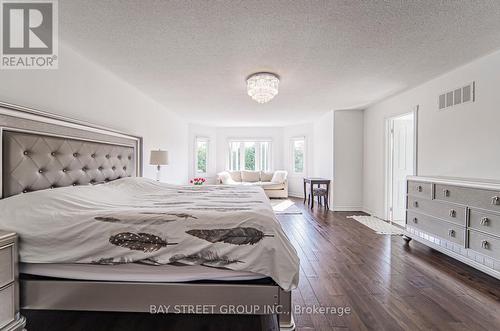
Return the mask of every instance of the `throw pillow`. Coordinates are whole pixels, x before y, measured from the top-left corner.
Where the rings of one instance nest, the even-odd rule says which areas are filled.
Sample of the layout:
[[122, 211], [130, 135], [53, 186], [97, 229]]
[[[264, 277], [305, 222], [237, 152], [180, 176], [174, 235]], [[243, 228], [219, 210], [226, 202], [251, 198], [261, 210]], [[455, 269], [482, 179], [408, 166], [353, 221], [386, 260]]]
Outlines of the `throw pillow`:
[[241, 171], [241, 176], [242, 182], [259, 182], [260, 180], [260, 172], [258, 171]]
[[237, 182], [241, 182], [242, 181], [241, 172], [239, 171], [230, 171], [229, 173], [233, 181]]
[[235, 184], [235, 182], [232, 178], [229, 172], [225, 171], [224, 172], [218, 173], [218, 177], [222, 184], [228, 185], [229, 184]]
[[281, 171], [275, 171], [275, 172], [271, 180], [272, 184], [273, 183], [281, 184], [285, 182], [287, 178], [287, 171], [279, 170]]
[[269, 172], [261, 171], [260, 178], [261, 182], [269, 182], [271, 181], [274, 174], [274, 172]]

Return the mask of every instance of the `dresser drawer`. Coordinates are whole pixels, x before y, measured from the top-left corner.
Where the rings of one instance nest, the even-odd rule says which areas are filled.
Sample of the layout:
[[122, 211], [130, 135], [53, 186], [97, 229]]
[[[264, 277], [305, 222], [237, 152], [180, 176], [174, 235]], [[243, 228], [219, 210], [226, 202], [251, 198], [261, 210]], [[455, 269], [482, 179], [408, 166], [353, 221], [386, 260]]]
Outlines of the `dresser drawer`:
[[475, 251], [480, 253], [491, 257], [495, 259], [500, 260], [500, 239], [474, 230], [468, 230], [469, 240], [469, 248]]
[[500, 192], [481, 189], [461, 187], [450, 185], [436, 184], [435, 189], [435, 199], [437, 200], [467, 205], [484, 209], [500, 212]]
[[477, 230], [482, 231], [488, 234], [494, 235], [500, 237], [500, 214], [495, 214], [484, 211], [474, 209], [470, 209], [469, 213], [469, 224], [470, 228]]
[[417, 212], [422, 213], [442, 219], [449, 221], [464, 227], [466, 226], [466, 207], [442, 202], [434, 200], [429, 200], [416, 197], [408, 196], [407, 204], [408, 209], [413, 210]]
[[432, 199], [432, 183], [413, 181], [409, 180], [407, 183], [408, 187], [407, 191], [409, 195], [420, 197], [423, 197], [428, 199]]
[[422, 214], [409, 210], [407, 212], [407, 225], [416, 228], [420, 229], [423, 231], [436, 236], [457, 244], [464, 245], [465, 243], [465, 228], [461, 226], [451, 223], [439, 220], [430, 216]]
[[10, 285], [0, 289], [0, 330], [4, 326], [14, 321], [15, 317], [14, 297], [15, 295], [14, 284]]
[[0, 247], [0, 288], [14, 281], [14, 271], [13, 267], [14, 263], [13, 261], [14, 257], [14, 244], [11, 244]]

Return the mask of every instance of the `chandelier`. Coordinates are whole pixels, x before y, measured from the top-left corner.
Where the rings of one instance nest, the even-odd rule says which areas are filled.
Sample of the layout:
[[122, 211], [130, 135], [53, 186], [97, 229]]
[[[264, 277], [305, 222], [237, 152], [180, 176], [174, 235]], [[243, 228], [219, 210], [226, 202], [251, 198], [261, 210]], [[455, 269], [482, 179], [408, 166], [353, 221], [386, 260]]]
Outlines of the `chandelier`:
[[268, 102], [275, 97], [278, 93], [279, 77], [272, 73], [261, 72], [259, 73], [255, 73], [251, 75], [247, 78], [247, 91], [249, 96], [254, 100], [259, 103], [264, 103]]

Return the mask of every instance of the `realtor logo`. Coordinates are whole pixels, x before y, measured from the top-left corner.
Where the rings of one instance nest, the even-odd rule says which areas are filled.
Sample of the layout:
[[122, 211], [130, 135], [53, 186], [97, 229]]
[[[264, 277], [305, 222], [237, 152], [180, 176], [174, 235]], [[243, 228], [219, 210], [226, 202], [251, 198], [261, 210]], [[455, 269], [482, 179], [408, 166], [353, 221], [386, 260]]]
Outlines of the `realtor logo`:
[[29, 1], [13, 0], [1, 0], [1, 12], [0, 16], [2, 20], [1, 29], [1, 56], [0, 69], [57, 69], [58, 65], [58, 39], [57, 0], [33, 0]]

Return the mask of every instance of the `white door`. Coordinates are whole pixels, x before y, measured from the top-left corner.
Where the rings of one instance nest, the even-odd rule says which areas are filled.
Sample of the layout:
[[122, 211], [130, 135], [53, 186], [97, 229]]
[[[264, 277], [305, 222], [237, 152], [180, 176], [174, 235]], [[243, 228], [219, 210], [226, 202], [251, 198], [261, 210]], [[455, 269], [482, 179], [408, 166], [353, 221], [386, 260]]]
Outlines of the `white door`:
[[393, 148], [392, 157], [392, 214], [391, 221], [404, 225], [405, 216], [406, 186], [406, 177], [414, 174], [414, 114], [409, 114], [404, 116], [399, 117], [392, 119], [392, 144]]

